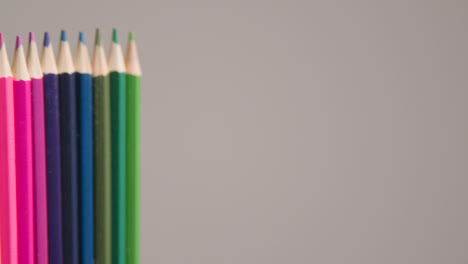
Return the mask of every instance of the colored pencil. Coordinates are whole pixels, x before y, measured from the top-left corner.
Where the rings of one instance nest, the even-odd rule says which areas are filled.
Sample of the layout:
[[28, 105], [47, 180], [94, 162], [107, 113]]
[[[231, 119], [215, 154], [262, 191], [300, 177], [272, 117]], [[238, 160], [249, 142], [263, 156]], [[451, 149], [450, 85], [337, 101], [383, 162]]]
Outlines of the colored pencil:
[[126, 116], [126, 81], [125, 64], [121, 45], [119, 43], [117, 30], [114, 28], [108, 61], [109, 71], [111, 98], [111, 115], [112, 137], [112, 243], [112, 259], [114, 264], [126, 264], [126, 208]]
[[17, 181], [18, 239], [18, 263], [27, 264], [35, 263], [35, 251], [34, 198], [33, 155], [33, 141], [31, 87], [31, 80], [27, 68], [23, 46], [20, 35], [16, 41], [16, 47], [14, 55], [12, 69], [14, 80], [15, 113], [16, 125], [16, 159]]
[[141, 86], [141, 77], [142, 75], [134, 34], [130, 32], [126, 56], [127, 88], [127, 149], [127, 227], [127, 264], [140, 264], [140, 108]]
[[80, 225], [81, 229], [80, 244], [80, 255], [82, 264], [94, 264], [94, 194], [93, 139], [93, 99], [92, 76], [92, 71], [87, 48], [83, 32], [80, 32], [75, 59], [77, 98], [78, 96], [78, 123], [80, 136], [79, 137], [79, 147], [80, 183]]
[[94, 150], [95, 164], [95, 201], [96, 210], [95, 222], [96, 259], [96, 263], [101, 264], [112, 264], [112, 222], [111, 207], [112, 203], [111, 190], [111, 178], [112, 174], [111, 167], [111, 107], [109, 73], [104, 50], [101, 42], [100, 31], [96, 29], [95, 45], [92, 63], [93, 69], [94, 109], [94, 120], [95, 146]]
[[13, 78], [5, 45], [3, 33], [0, 32], [0, 239], [1, 243], [0, 250], [0, 263], [18, 264], [17, 212], [16, 181], [16, 154], [14, 100]]
[[62, 30], [57, 61], [57, 67], [59, 74], [60, 106], [61, 128], [62, 160], [62, 188], [63, 210], [63, 239], [64, 263], [69, 264], [79, 264], [79, 225], [78, 176], [79, 172], [78, 161], [77, 134], [78, 130], [77, 113], [76, 83], [74, 66], [69, 44], [67, 40], [66, 32]]
[[45, 109], [46, 153], [48, 200], [48, 220], [49, 242], [49, 264], [63, 264], [62, 207], [61, 174], [61, 148], [60, 125], [60, 111], [59, 90], [58, 73], [54, 53], [48, 32], [45, 32], [41, 60], [41, 65], [44, 76], [44, 97]]
[[47, 211], [47, 192], [46, 161], [45, 138], [44, 102], [44, 88], [43, 77], [36, 43], [34, 33], [30, 31], [27, 58], [28, 69], [31, 79], [32, 103], [33, 140], [33, 165], [35, 193], [35, 216], [36, 238], [36, 264], [49, 264], [48, 259], [48, 234]]

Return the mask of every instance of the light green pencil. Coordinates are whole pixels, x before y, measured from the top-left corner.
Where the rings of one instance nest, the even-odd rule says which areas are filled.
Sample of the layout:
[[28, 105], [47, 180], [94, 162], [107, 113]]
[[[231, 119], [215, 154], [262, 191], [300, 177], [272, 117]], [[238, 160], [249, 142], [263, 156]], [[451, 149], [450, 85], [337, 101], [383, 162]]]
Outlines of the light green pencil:
[[140, 109], [141, 87], [141, 69], [139, 61], [137, 49], [133, 33], [129, 33], [129, 38], [126, 57], [127, 89], [127, 141], [127, 214], [126, 225], [127, 223], [126, 254], [127, 264], [140, 264]]

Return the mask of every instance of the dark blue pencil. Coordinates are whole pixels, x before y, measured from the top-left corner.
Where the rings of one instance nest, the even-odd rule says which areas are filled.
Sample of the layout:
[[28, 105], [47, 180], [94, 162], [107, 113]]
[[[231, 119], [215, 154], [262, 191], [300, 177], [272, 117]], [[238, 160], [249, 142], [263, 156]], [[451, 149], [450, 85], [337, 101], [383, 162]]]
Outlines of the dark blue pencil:
[[48, 228], [49, 234], [48, 238], [49, 248], [49, 264], [63, 264], [63, 244], [62, 221], [61, 160], [60, 114], [59, 113], [60, 106], [59, 101], [59, 90], [58, 73], [56, 65], [54, 53], [48, 32], [44, 34], [44, 41], [41, 59], [41, 65], [44, 76], [44, 91], [46, 138], [46, 155], [48, 200], [47, 198], [48, 214]]
[[80, 31], [80, 35], [75, 58], [76, 81], [76, 85], [78, 101], [78, 113], [79, 137], [78, 145], [79, 151], [80, 181], [80, 226], [81, 230], [80, 243], [81, 246], [80, 251], [81, 264], [94, 264], [94, 194], [93, 139], [93, 100], [92, 77], [92, 73], [88, 50], [84, 38], [84, 34]]
[[79, 264], [79, 184], [78, 177], [79, 173], [78, 158], [78, 145], [77, 98], [75, 72], [70, 48], [65, 31], [62, 31], [61, 38], [57, 60], [57, 67], [59, 74], [60, 104], [61, 130], [62, 156], [62, 188], [63, 210], [63, 235], [64, 257], [64, 263], [69, 264]]

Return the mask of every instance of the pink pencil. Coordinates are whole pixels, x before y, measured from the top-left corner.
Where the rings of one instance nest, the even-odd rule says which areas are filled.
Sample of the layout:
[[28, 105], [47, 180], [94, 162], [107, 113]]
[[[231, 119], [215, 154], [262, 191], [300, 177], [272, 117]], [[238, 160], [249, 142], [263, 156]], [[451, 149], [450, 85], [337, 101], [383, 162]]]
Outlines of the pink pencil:
[[32, 103], [33, 147], [33, 160], [35, 195], [35, 217], [36, 239], [36, 260], [37, 264], [48, 264], [48, 225], [47, 218], [48, 213], [47, 208], [46, 156], [45, 141], [45, 129], [44, 106], [44, 95], [43, 74], [41, 69], [37, 46], [33, 32], [30, 32], [27, 59], [28, 68], [31, 79]]
[[4, 42], [3, 33], [0, 32], [0, 239], [1, 243], [0, 250], [0, 263], [7, 264], [18, 264], [17, 230], [16, 185], [15, 142], [15, 124], [13, 79]]
[[33, 169], [33, 147], [32, 124], [31, 81], [26, 64], [23, 46], [20, 35], [17, 39], [15, 52], [12, 66], [15, 103], [16, 139], [16, 159], [17, 181], [17, 199], [18, 221], [18, 262], [21, 264], [35, 264], [35, 236], [34, 213], [34, 192]]

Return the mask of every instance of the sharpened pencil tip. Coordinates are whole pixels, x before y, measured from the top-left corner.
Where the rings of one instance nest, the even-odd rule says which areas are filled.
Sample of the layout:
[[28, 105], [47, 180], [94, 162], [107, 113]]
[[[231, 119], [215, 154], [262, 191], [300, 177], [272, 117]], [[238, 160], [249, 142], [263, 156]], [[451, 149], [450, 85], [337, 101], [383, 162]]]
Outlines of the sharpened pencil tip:
[[66, 42], [67, 41], [67, 37], [66, 32], [67, 31], [63, 30], [61, 32], [61, 41]]
[[79, 32], [79, 39], [81, 43], [86, 44], [85, 39], [84, 33], [83, 32]]
[[134, 39], [134, 34], [135, 33], [131, 32], [129, 34], [129, 41], [133, 41]]
[[101, 44], [101, 40], [100, 31], [97, 27], [95, 35], [95, 45], [99, 45]]
[[17, 36], [16, 41], [16, 46], [15, 50], [17, 50], [21, 45], [22, 47], [22, 41], [21, 36]]
[[44, 35], [44, 40], [43, 45], [47, 47], [48, 46], [50, 45], [50, 37], [48, 32], [45, 32]]
[[4, 37], [3, 32], [0, 32], [0, 50], [3, 46], [4, 40]]
[[34, 42], [35, 42], [35, 36], [34, 32], [29, 32], [29, 43]]
[[117, 44], [119, 43], [118, 38], [118, 32], [116, 28], [114, 28], [113, 31], [113, 42]]

